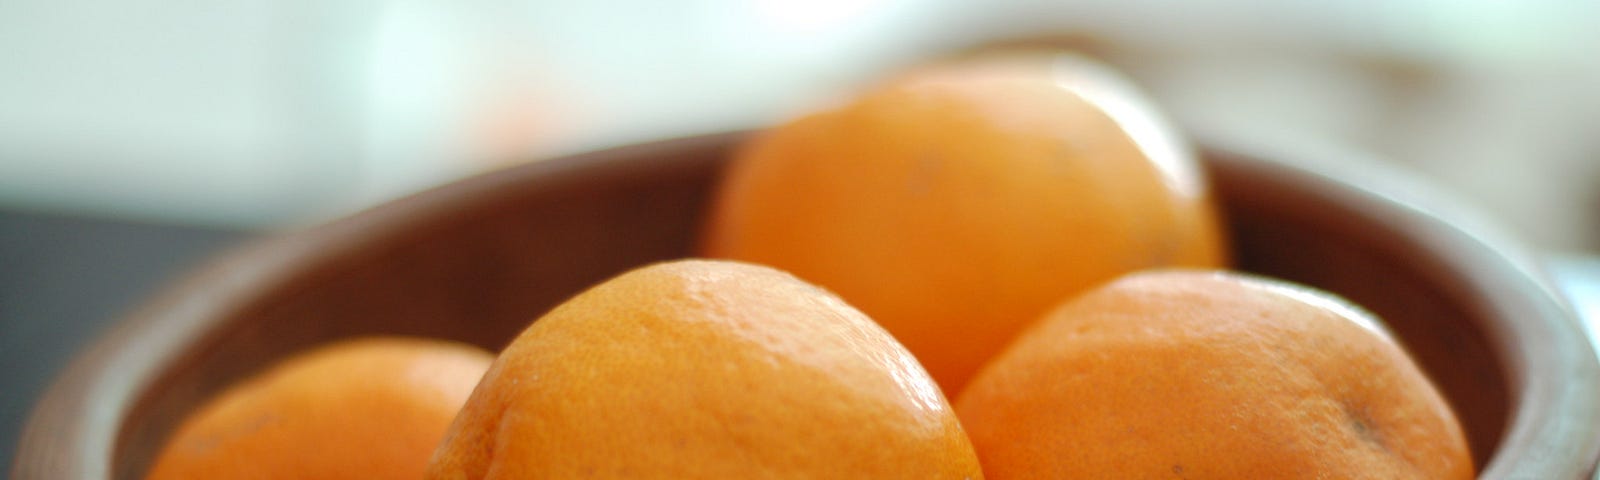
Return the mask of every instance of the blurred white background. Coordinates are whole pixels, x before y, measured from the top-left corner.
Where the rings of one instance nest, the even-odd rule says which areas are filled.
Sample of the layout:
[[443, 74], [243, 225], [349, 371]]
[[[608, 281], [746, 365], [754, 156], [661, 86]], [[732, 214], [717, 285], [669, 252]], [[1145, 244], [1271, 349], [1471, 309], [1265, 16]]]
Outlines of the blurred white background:
[[8, 0], [0, 3], [0, 201], [2, 207], [269, 230], [312, 222], [484, 169], [614, 144], [767, 124], [906, 64], [987, 44], [1068, 45], [1102, 57], [1128, 71], [1183, 123], [1198, 130], [1276, 138], [1373, 153], [1424, 172], [1547, 250], [1600, 251], [1600, 111], [1599, 2], [1459, 0], [1313, 2], [1296, 0], [1118, 1], [717, 0], [574, 2], [539, 0], [217, 0], [213, 2]]

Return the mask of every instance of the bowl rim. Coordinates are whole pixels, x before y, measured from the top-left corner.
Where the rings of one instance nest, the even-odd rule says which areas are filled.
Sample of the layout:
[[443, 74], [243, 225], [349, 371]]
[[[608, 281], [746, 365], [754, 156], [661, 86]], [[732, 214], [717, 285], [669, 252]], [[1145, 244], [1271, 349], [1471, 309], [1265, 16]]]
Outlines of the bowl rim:
[[[421, 219], [441, 217], [460, 207], [516, 191], [512, 188], [560, 183], [575, 176], [624, 174], [631, 169], [659, 167], [683, 161], [677, 153], [708, 151], [736, 140], [743, 132], [700, 135], [615, 147], [516, 165], [463, 178], [384, 202], [342, 217], [249, 240], [221, 252], [167, 285], [118, 319], [80, 350], [35, 401], [21, 432], [10, 471], [13, 478], [112, 479], [124, 417], [165, 368], [180, 363], [187, 346], [226, 328], [222, 323], [209, 321], [244, 309], [268, 290], [259, 286], [281, 284], [309, 268], [350, 255]], [[86, 458], [101, 459], [87, 464], [74, 460]]]
[[[124, 416], [161, 371], [181, 358], [187, 346], [222, 326], [209, 320], [243, 308], [266, 290], [258, 287], [284, 281], [308, 267], [350, 253], [421, 218], [446, 214], [456, 207], [507, 191], [507, 187], [582, 175], [683, 161], [676, 153], [724, 150], [753, 131], [742, 130], [661, 140], [557, 157], [485, 172], [409, 195], [331, 221], [248, 241], [208, 260], [120, 319], [79, 352], [36, 401], [25, 423], [10, 473], [15, 478], [110, 479]], [[1305, 189], [1310, 195], [1347, 205], [1371, 221], [1418, 241], [1455, 280], [1454, 286], [1478, 296], [1479, 307], [1504, 319], [1516, 312], [1539, 312], [1534, 320], [1484, 325], [1490, 344], [1509, 365], [1505, 370], [1511, 404], [1507, 428], [1487, 465], [1480, 466], [1480, 478], [1591, 478], [1600, 460], [1600, 360], [1575, 315], [1531, 256], [1449, 195], [1428, 189], [1406, 171], [1339, 153], [1236, 143], [1216, 138], [1199, 138], [1195, 143], [1205, 163], [1235, 170], [1258, 169], [1256, 173]], [[1332, 161], [1292, 162], [1284, 159], [1312, 157]], [[1534, 459], [1534, 469], [1507, 459]], [[1559, 458], [1581, 458], [1579, 464], [1556, 463]], [[1526, 402], [1551, 408], [1522, 408]]]
[[[1430, 257], [1417, 260], [1433, 264], [1450, 278], [1433, 278], [1442, 285], [1453, 286], [1474, 308], [1500, 318], [1519, 318], [1524, 312], [1539, 312], [1532, 320], [1483, 324], [1490, 346], [1507, 365], [1503, 369], [1510, 395], [1508, 425], [1487, 464], [1479, 466], [1478, 479], [1520, 478], [1541, 479], [1595, 478], [1600, 461], [1600, 356], [1580, 320], [1531, 251], [1462, 199], [1421, 179], [1411, 171], [1356, 151], [1209, 135], [1203, 143], [1218, 150], [1209, 153], [1211, 163], [1253, 162], [1257, 175], [1283, 178], [1317, 197], [1332, 200], [1362, 214], [1364, 218], [1415, 242]], [[1510, 464], [1511, 459], [1532, 459], [1540, 468], [1529, 470], [1526, 464]], [[1579, 458], [1576, 464], [1560, 464], [1550, 459]], [[1522, 408], [1527, 404], [1548, 406], [1541, 409]]]

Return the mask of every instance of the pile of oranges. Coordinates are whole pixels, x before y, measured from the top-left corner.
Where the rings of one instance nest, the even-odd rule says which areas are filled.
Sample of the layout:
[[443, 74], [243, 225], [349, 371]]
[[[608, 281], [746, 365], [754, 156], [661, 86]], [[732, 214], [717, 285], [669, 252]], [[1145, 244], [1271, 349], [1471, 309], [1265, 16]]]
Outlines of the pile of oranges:
[[1031, 54], [939, 64], [892, 78], [834, 109], [811, 114], [756, 136], [736, 154], [717, 189], [698, 258], [643, 266], [584, 291], [539, 318], [498, 354], [441, 341], [389, 338], [354, 340], [305, 353], [229, 390], [193, 414], [169, 440], [148, 478], [380, 478], [384, 479], [723, 478], [1003, 479], [1012, 478], [1472, 478], [1473, 468], [1462, 431], [1444, 399], [1375, 317], [1329, 293], [1227, 270], [1227, 243], [1203, 172], [1186, 145], [1139, 96], [1104, 68], [1069, 56]]

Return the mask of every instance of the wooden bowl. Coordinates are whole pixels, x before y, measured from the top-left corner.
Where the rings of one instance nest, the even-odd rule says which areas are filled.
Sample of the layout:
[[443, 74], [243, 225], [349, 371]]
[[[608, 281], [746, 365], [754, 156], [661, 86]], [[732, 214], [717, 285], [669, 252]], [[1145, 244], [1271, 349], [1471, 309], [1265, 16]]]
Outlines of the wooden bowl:
[[[383, 333], [445, 337], [498, 349], [542, 312], [588, 285], [640, 264], [689, 255], [706, 202], [727, 152], [743, 135], [736, 133], [666, 141], [523, 165], [444, 186], [322, 226], [262, 241], [224, 257], [144, 307], [83, 353], [43, 397], [26, 428], [12, 471], [16, 479], [135, 479], [141, 477], [165, 437], [183, 415], [224, 386], [288, 354], [334, 338]], [[1381, 171], [1320, 168], [1211, 148], [1204, 157], [1224, 203], [1240, 269], [1310, 284], [1345, 295], [1382, 316], [1447, 395], [1464, 423], [1482, 478], [1575, 479], [1593, 477], [1600, 451], [1600, 364], [1577, 320], [1528, 262], [1470, 227], [1450, 206]]]

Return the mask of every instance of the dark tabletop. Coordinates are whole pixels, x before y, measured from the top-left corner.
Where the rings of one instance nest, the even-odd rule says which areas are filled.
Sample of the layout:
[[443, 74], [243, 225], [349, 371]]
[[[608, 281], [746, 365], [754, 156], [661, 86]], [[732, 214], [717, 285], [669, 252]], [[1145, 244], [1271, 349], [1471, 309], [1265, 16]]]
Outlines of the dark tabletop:
[[0, 208], [0, 472], [9, 470], [22, 426], [34, 402], [74, 354], [127, 309], [200, 261], [250, 235], [241, 231], [52, 214], [30, 213]]

